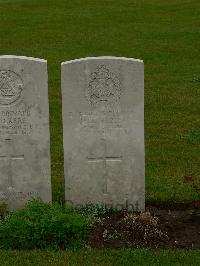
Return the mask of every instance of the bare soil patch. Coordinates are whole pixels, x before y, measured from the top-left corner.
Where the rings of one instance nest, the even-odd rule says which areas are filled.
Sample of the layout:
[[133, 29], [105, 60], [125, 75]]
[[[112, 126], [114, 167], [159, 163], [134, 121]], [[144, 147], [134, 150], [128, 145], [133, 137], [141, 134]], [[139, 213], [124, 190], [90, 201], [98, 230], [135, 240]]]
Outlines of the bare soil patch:
[[89, 240], [88, 244], [95, 248], [100, 248], [104, 247], [109, 248], [126, 248], [128, 247], [139, 248], [143, 247], [148, 248], [200, 248], [200, 210], [184, 209], [184, 206], [170, 206], [170, 208], [166, 206], [147, 206], [145, 213], [141, 214], [137, 213], [131, 214], [125, 211], [117, 212], [101, 215], [98, 222], [92, 228], [92, 234]]

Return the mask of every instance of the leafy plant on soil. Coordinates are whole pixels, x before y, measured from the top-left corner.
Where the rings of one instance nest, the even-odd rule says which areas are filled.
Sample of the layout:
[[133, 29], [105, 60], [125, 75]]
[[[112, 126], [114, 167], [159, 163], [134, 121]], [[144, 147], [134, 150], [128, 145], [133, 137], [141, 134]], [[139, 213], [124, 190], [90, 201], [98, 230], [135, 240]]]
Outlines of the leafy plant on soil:
[[159, 227], [158, 218], [154, 216], [152, 216], [150, 212], [142, 212], [144, 213], [136, 214], [127, 214], [124, 219], [124, 221], [128, 230], [131, 239], [134, 240], [136, 245], [145, 246], [152, 246], [152, 242], [156, 247], [156, 242], [160, 242], [164, 241], [168, 238], [167, 233], [163, 232]]
[[13, 249], [24, 249], [47, 248], [60, 248], [64, 249], [72, 246], [74, 248], [80, 246], [83, 240], [89, 236], [89, 231], [91, 224], [88, 218], [81, 216], [75, 209], [67, 208], [56, 203], [52, 204], [46, 204], [39, 200], [34, 200], [26, 205], [24, 209], [14, 212], [9, 213], [3, 220], [0, 220], [0, 248]]
[[104, 242], [110, 243], [112, 242], [114, 246], [116, 239], [121, 246], [134, 247], [150, 247], [155, 248], [161, 245], [165, 242], [168, 241], [168, 237], [167, 233], [162, 230], [159, 224], [158, 218], [152, 215], [149, 211], [141, 213], [126, 213], [119, 219], [117, 218], [118, 222], [114, 225], [107, 220], [102, 217], [102, 226], [104, 229], [102, 232], [102, 238]]

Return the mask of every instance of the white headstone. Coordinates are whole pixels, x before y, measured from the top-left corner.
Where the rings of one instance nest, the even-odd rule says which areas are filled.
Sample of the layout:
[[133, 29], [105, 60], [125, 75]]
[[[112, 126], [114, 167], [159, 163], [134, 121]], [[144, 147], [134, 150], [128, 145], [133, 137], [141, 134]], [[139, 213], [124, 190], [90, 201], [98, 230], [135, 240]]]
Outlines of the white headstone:
[[0, 56], [0, 203], [6, 203], [9, 209], [17, 209], [22, 207], [25, 203], [33, 198], [38, 197], [47, 202], [51, 202], [50, 154], [49, 119], [48, 92], [47, 69], [47, 61], [39, 59], [14, 56]]
[[126, 208], [130, 210], [144, 210], [145, 206], [144, 161], [144, 76], [143, 61], [135, 59], [111, 57], [98, 57], [96, 58], [88, 58], [66, 62], [62, 63], [62, 91], [63, 125], [65, 165], [65, 186], [66, 202], [69, 204], [81, 205], [90, 204], [96, 204], [119, 209]]

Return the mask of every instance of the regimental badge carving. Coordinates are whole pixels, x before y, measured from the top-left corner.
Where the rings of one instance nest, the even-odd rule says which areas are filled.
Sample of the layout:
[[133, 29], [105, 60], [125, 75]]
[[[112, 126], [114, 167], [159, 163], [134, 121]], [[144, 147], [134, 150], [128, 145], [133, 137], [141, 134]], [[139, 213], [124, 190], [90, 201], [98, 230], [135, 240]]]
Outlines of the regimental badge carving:
[[89, 84], [86, 90], [86, 96], [91, 105], [96, 105], [100, 103], [109, 104], [115, 102], [120, 99], [120, 98], [122, 91], [120, 82], [118, 78], [104, 65], [99, 65], [96, 70], [95, 72], [91, 73], [90, 77], [89, 78]]
[[19, 99], [21, 98], [23, 87], [23, 82], [20, 76], [16, 73], [12, 71], [6, 70], [0, 70], [0, 105], [7, 106], [8, 106], [14, 103]]

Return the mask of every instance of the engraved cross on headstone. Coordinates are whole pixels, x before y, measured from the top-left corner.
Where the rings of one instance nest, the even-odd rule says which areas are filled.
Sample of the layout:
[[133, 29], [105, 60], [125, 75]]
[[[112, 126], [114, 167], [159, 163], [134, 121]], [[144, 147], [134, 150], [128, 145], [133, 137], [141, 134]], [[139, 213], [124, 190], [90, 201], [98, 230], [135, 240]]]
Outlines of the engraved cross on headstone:
[[12, 162], [16, 160], [24, 160], [24, 155], [18, 154], [13, 154], [15, 153], [11, 152], [12, 148], [12, 139], [5, 139], [6, 144], [3, 145], [5, 145], [7, 144], [8, 146], [6, 154], [0, 154], [0, 160], [4, 160], [8, 162], [7, 170], [5, 174], [6, 175], [7, 173], [8, 179], [8, 187], [11, 188], [13, 187], [13, 175]]
[[108, 193], [108, 183], [107, 185], [108, 177], [108, 171], [107, 162], [121, 162], [122, 160], [122, 156], [107, 156], [107, 148], [106, 141], [107, 140], [103, 139], [104, 151], [104, 156], [98, 156], [100, 157], [93, 156], [95, 157], [91, 156], [87, 157], [89, 163], [90, 162], [94, 163], [99, 162], [103, 162], [103, 167], [104, 175], [103, 173], [104, 180], [103, 193], [106, 194]]

